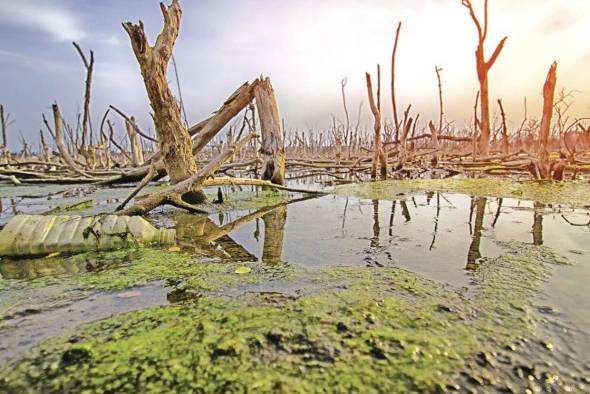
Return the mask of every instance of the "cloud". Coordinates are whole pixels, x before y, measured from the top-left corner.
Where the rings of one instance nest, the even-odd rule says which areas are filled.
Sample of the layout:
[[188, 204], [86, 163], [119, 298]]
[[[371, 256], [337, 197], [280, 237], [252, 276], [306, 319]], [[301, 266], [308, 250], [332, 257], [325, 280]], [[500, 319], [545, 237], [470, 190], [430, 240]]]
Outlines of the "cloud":
[[10, 7], [4, 7], [0, 15], [0, 23], [35, 31], [39, 31], [50, 35], [53, 40], [60, 41], [77, 41], [86, 37], [86, 33], [79, 25], [76, 15], [58, 5], [38, 0], [19, 0], [21, 1], [11, 3]]
[[45, 60], [41, 58], [33, 57], [20, 53], [0, 49], [0, 66], [4, 63], [11, 65], [16, 65], [20, 67], [24, 66], [37, 72], [44, 71], [42, 72], [65, 73], [69, 73], [73, 70], [72, 66]]

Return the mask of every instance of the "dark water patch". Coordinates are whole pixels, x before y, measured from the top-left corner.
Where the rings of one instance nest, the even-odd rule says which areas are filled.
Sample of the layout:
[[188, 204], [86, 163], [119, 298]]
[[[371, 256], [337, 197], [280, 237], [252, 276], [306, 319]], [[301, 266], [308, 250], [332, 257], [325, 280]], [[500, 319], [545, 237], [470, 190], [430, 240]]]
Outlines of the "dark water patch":
[[107, 292], [97, 293], [79, 300], [68, 300], [65, 304], [58, 307], [40, 310], [26, 310], [0, 322], [0, 336], [2, 340], [0, 346], [0, 362], [4, 362], [28, 350], [35, 345], [46, 339], [85, 323], [110, 317], [119, 314], [154, 306], [167, 304], [167, 290], [162, 283], [153, 283], [148, 285], [114, 292]]

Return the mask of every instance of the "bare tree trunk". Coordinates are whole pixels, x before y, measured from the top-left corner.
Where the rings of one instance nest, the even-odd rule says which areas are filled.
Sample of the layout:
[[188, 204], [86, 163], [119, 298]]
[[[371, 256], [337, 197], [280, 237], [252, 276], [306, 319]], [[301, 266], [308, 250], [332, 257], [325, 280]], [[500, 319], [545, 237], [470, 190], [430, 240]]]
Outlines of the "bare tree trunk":
[[475, 161], [477, 156], [477, 145], [478, 129], [480, 128], [480, 124], [477, 113], [478, 105], [480, 94], [479, 90], [476, 96], [474, 107], [474, 124], [472, 140], [472, 157], [473, 161]]
[[544, 103], [543, 104], [543, 112], [539, 134], [539, 143], [536, 162], [531, 165], [537, 169], [532, 174], [542, 179], [551, 179], [552, 175], [553, 166], [550, 160], [548, 147], [550, 131], [553, 113], [555, 91], [557, 80], [556, 72], [558, 63], [554, 62], [549, 71], [544, 85], [543, 92]]
[[437, 77], [438, 82], [439, 104], [439, 118], [438, 133], [442, 133], [444, 113], [443, 101], [442, 84], [441, 76], [440, 72], [444, 69], [437, 67], [439, 66], [435, 66], [435, 70]]
[[126, 128], [128, 136], [130, 142], [132, 163], [136, 167], [144, 164], [144, 160], [142, 147], [140, 141], [139, 136], [136, 131], [135, 122], [134, 117], [130, 117], [126, 122]]
[[500, 108], [502, 121], [502, 150], [504, 155], [508, 155], [509, 153], [509, 140], [506, 119], [506, 115], [503, 106], [502, 100], [498, 98], [498, 104]]
[[4, 109], [3, 105], [0, 105], [0, 124], [2, 135], [2, 143], [0, 146], [4, 148], [7, 148], [7, 124], [5, 116]]
[[[341, 82], [341, 89], [343, 105], [344, 110], [346, 119], [346, 126], [345, 135], [347, 138], [350, 131], [350, 121], [349, 114], [347, 106], [345, 91], [345, 88], [347, 84], [347, 78], [344, 78]], [[345, 142], [345, 144], [347, 139], [346, 137]]]
[[429, 122], [429, 128], [431, 132], [432, 148], [438, 151], [434, 153], [432, 162], [433, 166], [437, 165], [440, 159], [440, 151], [439, 153], [440, 145], [438, 135], [438, 131], [436, 127], [434, 126], [433, 121]]
[[381, 123], [382, 121], [380, 105], [380, 68], [378, 64], [377, 69], [378, 81], [376, 101], [373, 95], [373, 88], [370, 74], [366, 72], [366, 81], [370, 107], [374, 117], [374, 151], [371, 174], [372, 179], [376, 179], [377, 167], [379, 161], [381, 165], [381, 179], [387, 179], [387, 163], [381, 140]]
[[57, 104], [53, 104], [52, 109], [54, 117], [55, 137], [56, 146], [59, 152], [63, 159], [70, 168], [75, 172], [84, 176], [89, 176], [81, 170], [79, 168], [71, 156], [65, 144], [64, 139], [62, 124], [62, 118]]
[[557, 80], [557, 64], [555, 61], [551, 66], [549, 70], [545, 84], [544, 83], [543, 94], [544, 101], [543, 108], [543, 113], [540, 128], [540, 139], [539, 154], [542, 155], [548, 152], [548, 143], [553, 113], [555, 91]]
[[484, 1], [484, 14], [483, 25], [477, 17], [470, 0], [461, 0], [462, 5], [468, 9], [472, 20], [478, 32], [478, 46], [475, 54], [476, 58], [476, 69], [480, 86], [481, 104], [481, 133], [479, 141], [479, 153], [486, 157], [489, 153], [489, 147], [491, 131], [490, 130], [490, 115], [489, 92], [489, 81], [488, 77], [489, 71], [496, 61], [505, 44], [507, 37], [504, 37], [497, 46], [491, 57], [486, 62], [484, 45], [488, 32], [488, 0]]
[[83, 151], [85, 150], [88, 137], [88, 133], [90, 122], [90, 107], [90, 99], [91, 93], [92, 77], [94, 62], [94, 54], [92, 50], [90, 52], [90, 61], [88, 62], [84, 54], [79, 45], [75, 42], [73, 42], [74, 47], [78, 52], [81, 58], [87, 73], [86, 78], [85, 84], [84, 107], [82, 126], [81, 149]]
[[264, 164], [262, 179], [271, 181], [272, 183], [281, 185], [284, 183], [285, 165], [285, 160], [284, 137], [281, 125], [278, 106], [272, 86], [269, 78], [259, 80], [254, 89], [261, 130], [261, 146], [260, 151], [262, 155]]
[[[153, 47], [148, 44], [147, 38], [141, 20], [138, 25], [126, 21], [123, 26], [130, 38], [133, 50], [139, 64], [147, 92], [154, 114], [154, 121], [160, 150], [163, 156], [164, 165], [172, 183], [175, 184], [189, 178], [197, 172], [197, 166], [192, 151], [191, 139], [187, 129], [183, 124], [180, 109], [168, 85], [166, 71], [179, 30], [181, 17], [181, 10], [178, 0], [172, 0], [171, 6], [160, 5], [164, 21], [164, 26]], [[205, 196], [201, 190], [183, 197], [188, 201], [195, 203], [205, 200]]]
[[402, 132], [400, 143], [400, 149], [398, 162], [395, 168], [395, 172], [396, 171], [402, 170], [406, 162], [407, 154], [407, 141], [410, 129], [412, 128], [413, 120], [409, 115], [411, 108], [411, 104], [404, 113], [404, 116]]
[[230, 120], [246, 107], [247, 107], [254, 97], [254, 90], [258, 82], [256, 80], [253, 84], [245, 83], [234, 92], [230, 96], [216, 112], [212, 117], [190, 128], [189, 133], [195, 136], [192, 149], [194, 155], [198, 154]]
[[45, 140], [43, 131], [41, 129], [40, 132], [40, 141], [42, 149], [43, 159], [44, 161], [48, 163], [50, 162], [50, 158], [49, 149], [47, 145]]
[[391, 93], [393, 112], [394, 122], [395, 132], [396, 130], [395, 140], [398, 141], [399, 139], [400, 124], [398, 118], [397, 105], [396, 101], [395, 86], [395, 67], [397, 50], [402, 23], [399, 22], [396, 33], [392, 55], [391, 68]]

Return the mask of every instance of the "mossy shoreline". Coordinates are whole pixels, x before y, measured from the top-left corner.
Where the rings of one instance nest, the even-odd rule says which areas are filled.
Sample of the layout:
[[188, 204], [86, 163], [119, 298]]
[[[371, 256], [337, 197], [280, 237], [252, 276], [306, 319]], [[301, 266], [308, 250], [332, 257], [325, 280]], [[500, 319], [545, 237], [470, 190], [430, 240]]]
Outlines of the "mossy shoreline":
[[[395, 268], [374, 269], [343, 267], [321, 270], [307, 278], [310, 285], [291, 297], [278, 293], [248, 293], [236, 298], [204, 292], [200, 298], [174, 305], [133, 312], [90, 324], [47, 342], [22, 359], [0, 369], [0, 386], [12, 392], [369, 392], [442, 392], [463, 383], [459, 374], [466, 362], [481, 353], [490, 354], [509, 345], [518, 338], [534, 336], [535, 320], [529, 309], [539, 285], [550, 273], [550, 265], [564, 262], [545, 248], [516, 243], [502, 244], [506, 253], [495, 259], [482, 261], [473, 273], [475, 293], [469, 294], [426, 280], [415, 274]], [[189, 289], [202, 288], [196, 272], [184, 285]], [[528, 387], [529, 381], [524, 379], [510, 387]], [[502, 384], [491, 376], [489, 384]]]
[[481, 178], [477, 179], [457, 178], [449, 179], [431, 179], [369, 182], [365, 183], [341, 186], [335, 189], [335, 194], [368, 199], [391, 200], [398, 199], [400, 194], [415, 194], [427, 191], [442, 191], [480, 196], [529, 200], [547, 204], [561, 204], [578, 208], [585, 207], [590, 207], [590, 183], [582, 182], [566, 182], [560, 183], [548, 181], [515, 181], [497, 178]]

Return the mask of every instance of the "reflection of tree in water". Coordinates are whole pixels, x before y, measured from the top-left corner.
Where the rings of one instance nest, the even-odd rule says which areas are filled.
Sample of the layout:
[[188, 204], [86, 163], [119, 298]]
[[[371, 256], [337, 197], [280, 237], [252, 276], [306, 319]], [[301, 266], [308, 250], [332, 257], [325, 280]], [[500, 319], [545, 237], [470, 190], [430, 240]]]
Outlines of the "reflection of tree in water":
[[543, 204], [535, 201], [534, 206], [534, 214], [532, 230], [533, 236], [533, 245], [543, 245], [543, 212], [546, 206]]
[[475, 210], [475, 219], [473, 227], [472, 240], [469, 249], [466, 270], [476, 270], [476, 261], [481, 258], [480, 245], [482, 233], [485, 209], [487, 202], [487, 198], [483, 197], [476, 197], [472, 199], [470, 215], [470, 226], [473, 215], [473, 210]]
[[[406, 222], [410, 222], [411, 220], [411, 215], [409, 210], [407, 204], [406, 200], [400, 200], [400, 205], [402, 209], [402, 215], [403, 215]], [[415, 201], [414, 199], [414, 204], [416, 205]]]
[[380, 243], [379, 240], [380, 234], [379, 211], [379, 200], [372, 200], [373, 212], [373, 238], [372, 236], [370, 245], [374, 248], [379, 247]]
[[[263, 208], [259, 210], [222, 225], [217, 225], [206, 216], [184, 214], [177, 216], [176, 221], [177, 238], [180, 245], [199, 254], [209, 257], [216, 257], [231, 261], [257, 261], [257, 257], [250, 253], [241, 245], [228, 235], [245, 224], [255, 221], [256, 227], [253, 236], [258, 242], [260, 232], [258, 220], [262, 219], [264, 226], [264, 240], [262, 260], [266, 262], [275, 263], [282, 260], [283, 245], [288, 203], [284, 203]], [[288, 202], [291, 203], [307, 200], [314, 197], [305, 197]]]
[[[440, 200], [440, 193], [436, 193], [437, 198], [437, 202], [436, 215], [434, 221], [435, 224], [434, 227], [432, 242], [431, 242], [429, 250], [432, 251], [432, 248], [433, 250], [435, 244], [438, 231], [439, 222], [441, 209]], [[430, 199], [433, 197], [427, 197], [427, 202], [429, 206], [430, 203]]]
[[200, 255], [225, 259], [232, 261], [252, 261], [257, 259], [243, 247], [232, 239], [228, 234], [246, 222], [239, 219], [226, 225], [220, 226], [216, 225], [209, 217], [198, 215], [183, 214], [176, 217], [176, 229], [178, 242], [182, 247]]
[[270, 212], [266, 213], [262, 218], [264, 225], [264, 241], [262, 259], [264, 263], [277, 263], [281, 261], [282, 257], [284, 238], [284, 233], [287, 215], [287, 206], [283, 205], [276, 208]]

